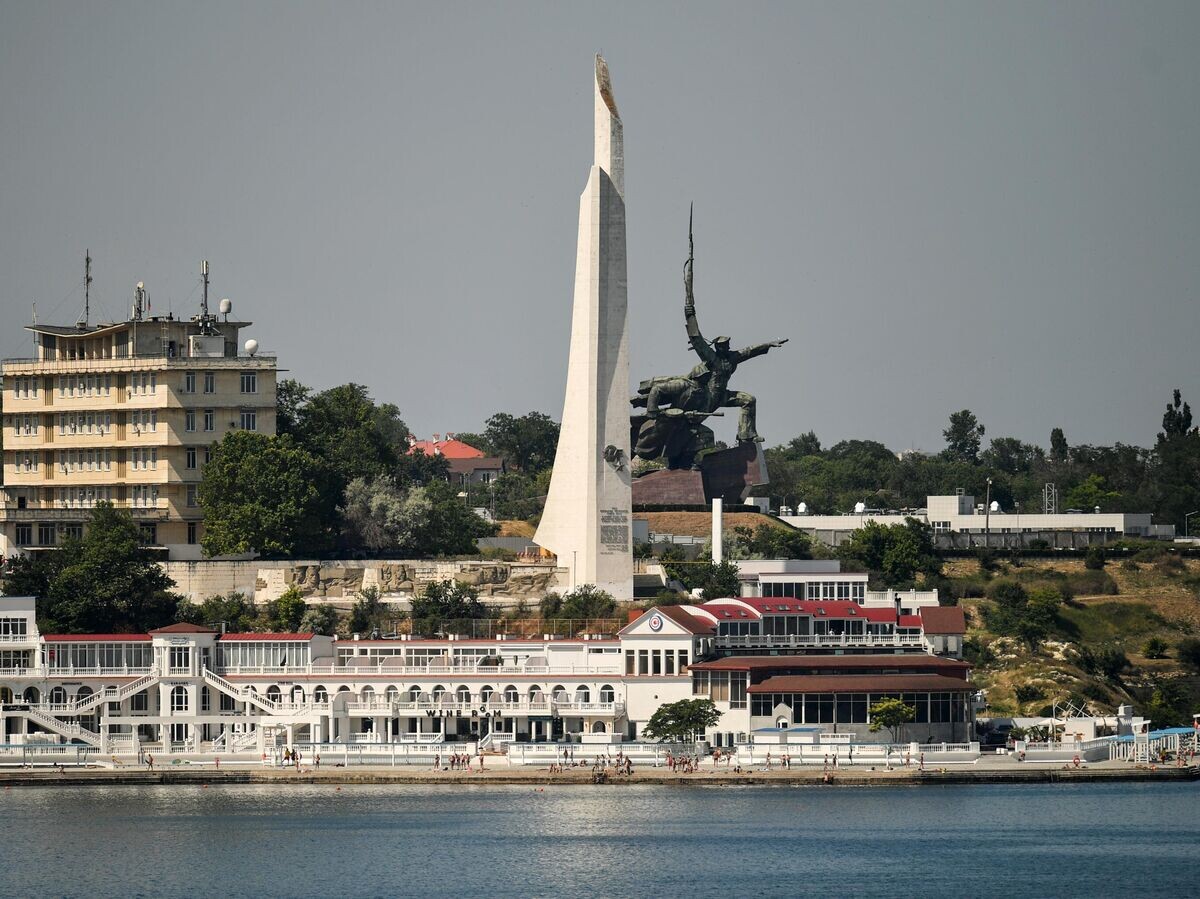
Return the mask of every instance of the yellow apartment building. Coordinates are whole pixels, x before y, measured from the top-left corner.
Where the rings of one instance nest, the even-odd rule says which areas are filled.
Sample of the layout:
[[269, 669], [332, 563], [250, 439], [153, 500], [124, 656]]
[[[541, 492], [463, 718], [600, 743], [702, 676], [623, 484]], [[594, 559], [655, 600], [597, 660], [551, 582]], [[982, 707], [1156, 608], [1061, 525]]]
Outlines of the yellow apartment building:
[[35, 339], [35, 357], [3, 361], [3, 488], [0, 492], [0, 553], [6, 556], [55, 546], [68, 536], [81, 534], [92, 507], [103, 499], [130, 511], [143, 530], [146, 544], [163, 548], [171, 559], [199, 559], [203, 525], [196, 492], [212, 445], [234, 428], [275, 434], [277, 360], [258, 351], [254, 340], [239, 348], [239, 333], [252, 323], [228, 320], [229, 303], [222, 300], [223, 318], [204, 312], [190, 319], [143, 315], [141, 285], [129, 321], [95, 325], [29, 325]]

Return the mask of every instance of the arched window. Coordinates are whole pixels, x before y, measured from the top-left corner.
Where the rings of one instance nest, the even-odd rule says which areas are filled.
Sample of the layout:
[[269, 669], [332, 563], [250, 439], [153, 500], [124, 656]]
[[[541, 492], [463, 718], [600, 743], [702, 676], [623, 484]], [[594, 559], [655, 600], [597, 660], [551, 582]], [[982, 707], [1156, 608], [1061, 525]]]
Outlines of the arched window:
[[456, 697], [458, 702], [462, 704], [470, 704], [471, 700], [471, 693], [469, 687], [460, 684], [456, 691]]
[[541, 703], [545, 701], [544, 695], [539, 685], [534, 685], [529, 688], [528, 697], [530, 703]]
[[555, 701], [568, 701], [568, 694], [564, 686], [560, 685], [556, 685], [551, 692], [552, 692], [552, 696]]
[[385, 693], [386, 698], [389, 703], [396, 703], [399, 699], [399, 689], [394, 685], [389, 685], [386, 690]]
[[506, 703], [518, 703], [520, 700], [520, 695], [518, 690], [515, 685], [506, 685], [503, 691], [503, 701]]
[[329, 698], [327, 689], [322, 685], [319, 685], [314, 688], [313, 697], [314, 701], [320, 703], [328, 702]]
[[272, 685], [267, 688], [266, 695], [267, 699], [273, 702], [278, 702], [281, 698], [281, 689], [276, 685]]
[[290, 699], [291, 702], [297, 704], [301, 704], [305, 702], [305, 692], [303, 687], [297, 684], [292, 687]]
[[407, 701], [410, 702], [415, 703], [420, 701], [423, 695], [419, 686], [414, 685], [410, 687], [407, 693]]
[[60, 704], [66, 702], [66, 690], [62, 687], [56, 687], [51, 690], [48, 701], [53, 704]]
[[593, 723], [592, 728], [592, 733], [601, 734], [606, 732], [606, 727], [605, 722], [598, 720]]
[[434, 702], [439, 702], [445, 692], [445, 688], [439, 684], [433, 687], [431, 691], [432, 698]]
[[11, 689], [7, 687], [0, 687], [0, 703], [9, 703], [13, 701], [13, 695]]
[[480, 688], [479, 695], [481, 703], [486, 704], [489, 702], [494, 694], [493, 688], [489, 685], [485, 685]]
[[179, 712], [187, 712], [189, 707], [187, 689], [183, 685], [178, 685], [172, 688], [170, 696], [171, 708], [172, 713]]
[[610, 703], [615, 702], [615, 692], [612, 686], [606, 684], [601, 687], [599, 693], [599, 702]]
[[30, 686], [25, 689], [23, 696], [23, 701], [27, 703], [38, 703], [40, 700], [40, 693], [37, 687]]
[[81, 686], [76, 693], [76, 702], [82, 702], [84, 701], [93, 694], [93, 690], [86, 686]]
[[587, 703], [591, 701], [590, 696], [590, 691], [587, 686], [582, 685], [577, 688], [575, 696], [575, 702], [580, 703]]
[[368, 703], [373, 700], [375, 692], [371, 686], [368, 685], [363, 687], [360, 692], [361, 702]]

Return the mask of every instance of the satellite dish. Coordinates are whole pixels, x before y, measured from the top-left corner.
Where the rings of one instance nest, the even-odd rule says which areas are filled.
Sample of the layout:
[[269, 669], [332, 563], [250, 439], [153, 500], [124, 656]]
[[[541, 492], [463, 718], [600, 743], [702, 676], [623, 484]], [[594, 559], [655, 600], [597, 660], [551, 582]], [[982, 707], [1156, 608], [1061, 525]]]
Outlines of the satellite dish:
[[219, 309], [222, 315], [228, 315], [232, 310], [232, 301], [228, 298], [224, 298], [220, 300]]
[[1000, 511], [1000, 505], [997, 500], [990, 503], [990, 511], [995, 513]]
[[136, 283], [136, 289], [141, 290], [145, 289], [144, 288], [144, 282], [140, 281]]
[[855, 514], [862, 515], [866, 510], [865, 503], [859, 502], [855, 504], [854, 510]]
[[803, 515], [807, 514], [807, 507], [806, 503], [802, 502], [798, 504], [797, 511], [799, 515]]
[[258, 341], [254, 339], [248, 339], [244, 345], [245, 350], [248, 355], [253, 357], [257, 353], [259, 346]]

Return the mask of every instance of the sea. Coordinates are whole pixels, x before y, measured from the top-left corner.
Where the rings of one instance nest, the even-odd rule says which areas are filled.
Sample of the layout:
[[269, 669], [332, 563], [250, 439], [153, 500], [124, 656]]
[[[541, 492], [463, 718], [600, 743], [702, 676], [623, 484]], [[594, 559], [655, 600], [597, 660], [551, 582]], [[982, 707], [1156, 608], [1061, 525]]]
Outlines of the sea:
[[880, 896], [1033, 897], [1197, 895], [1200, 881], [1200, 786], [1195, 784], [1109, 783], [1097, 784], [886, 787], [472, 786], [204, 786], [14, 787], [0, 792], [0, 896], [292, 897], [637, 896], [702, 897]]

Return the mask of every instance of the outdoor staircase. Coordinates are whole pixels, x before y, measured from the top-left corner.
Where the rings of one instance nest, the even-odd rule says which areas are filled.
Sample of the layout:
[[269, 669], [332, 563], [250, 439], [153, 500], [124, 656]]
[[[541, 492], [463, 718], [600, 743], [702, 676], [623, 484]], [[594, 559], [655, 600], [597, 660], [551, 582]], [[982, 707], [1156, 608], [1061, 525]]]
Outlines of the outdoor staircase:
[[76, 722], [66, 722], [52, 715], [29, 707], [13, 711], [9, 710], [8, 714], [17, 714], [25, 716], [28, 720], [49, 731], [60, 735], [70, 740], [80, 740], [94, 747], [99, 747], [101, 742], [100, 735], [83, 727]]
[[280, 711], [280, 704], [273, 700], [259, 694], [250, 687], [240, 687], [230, 682], [206, 667], [203, 671], [203, 678], [213, 686], [236, 700], [252, 703], [262, 710], [274, 715]]
[[124, 685], [118, 686], [108, 686], [97, 692], [93, 693], [81, 700], [75, 700], [68, 705], [68, 710], [63, 714], [72, 715], [84, 714], [103, 703], [114, 702], [120, 702], [154, 684], [158, 679], [157, 672], [152, 672]]

